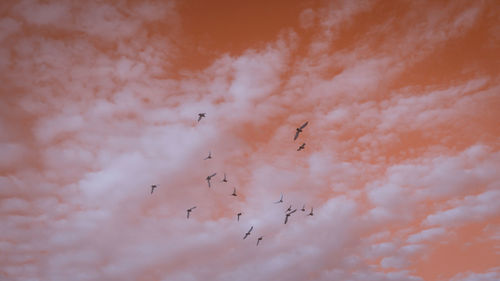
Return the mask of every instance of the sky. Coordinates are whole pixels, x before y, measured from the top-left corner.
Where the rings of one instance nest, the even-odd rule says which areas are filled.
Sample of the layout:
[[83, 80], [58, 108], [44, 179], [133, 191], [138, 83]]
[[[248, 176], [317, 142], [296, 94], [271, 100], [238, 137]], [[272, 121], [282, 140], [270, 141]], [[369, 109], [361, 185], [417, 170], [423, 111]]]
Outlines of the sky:
[[[233, 1], [225, 0], [117, 1], [9, 0], [0, 2], [0, 252], [0, 280], [90, 281], [95, 280], [186, 281], [193, 280], [500, 281], [500, 3], [494, 0], [384, 1], [297, 1]], [[295, 129], [308, 120], [308, 125], [294, 142]], [[296, 210], [284, 225], [285, 212], [290, 205]], [[214, 172], [210, 189], [205, 179]], [[187, 220], [186, 209], [196, 206]], [[198, 123], [198, 113], [207, 113]], [[242, 237], [253, 226], [248, 239]], [[151, 184], [159, 186], [151, 194]], [[296, 151], [305, 142], [305, 150]]]

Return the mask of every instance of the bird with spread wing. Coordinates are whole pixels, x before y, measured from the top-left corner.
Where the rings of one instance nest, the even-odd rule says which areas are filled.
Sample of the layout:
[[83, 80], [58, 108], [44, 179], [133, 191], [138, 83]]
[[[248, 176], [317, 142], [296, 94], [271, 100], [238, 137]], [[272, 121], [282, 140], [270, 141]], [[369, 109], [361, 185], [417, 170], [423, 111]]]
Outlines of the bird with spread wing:
[[298, 128], [296, 128], [296, 132], [294, 138], [294, 142], [298, 137], [299, 135], [308, 124], [308, 121], [306, 121], [303, 125]]

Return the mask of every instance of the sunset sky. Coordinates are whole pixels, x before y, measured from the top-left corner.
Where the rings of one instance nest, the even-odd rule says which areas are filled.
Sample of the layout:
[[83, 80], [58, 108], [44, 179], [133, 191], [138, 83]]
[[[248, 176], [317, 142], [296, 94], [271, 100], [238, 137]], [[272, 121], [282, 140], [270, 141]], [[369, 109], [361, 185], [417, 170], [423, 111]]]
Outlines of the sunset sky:
[[[496, 0], [409, 1], [215, 0], [130, 1], [6, 0], [0, 3], [0, 280], [31, 281], [185, 281], [294, 280], [351, 281], [500, 281], [500, 2]], [[284, 225], [285, 209], [297, 209]], [[294, 142], [296, 128], [309, 122]], [[208, 189], [206, 177], [216, 172]], [[186, 209], [196, 207], [186, 219]], [[207, 115], [197, 123], [198, 113]], [[151, 195], [151, 184], [159, 185]], [[284, 202], [275, 205], [282, 193]], [[242, 239], [252, 225], [251, 235]], [[228, 183], [221, 182], [226, 172]], [[305, 150], [296, 151], [305, 142]]]

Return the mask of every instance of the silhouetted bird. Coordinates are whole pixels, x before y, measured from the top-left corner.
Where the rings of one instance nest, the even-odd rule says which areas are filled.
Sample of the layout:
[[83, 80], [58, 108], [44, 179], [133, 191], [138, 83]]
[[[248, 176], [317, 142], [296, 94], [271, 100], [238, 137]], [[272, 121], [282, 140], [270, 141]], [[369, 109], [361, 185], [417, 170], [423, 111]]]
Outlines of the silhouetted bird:
[[209, 150], [209, 155], [205, 158], [204, 159], [204, 160], [211, 159], [212, 159], [211, 153]]
[[157, 186], [157, 185], [151, 185], [151, 194], [153, 194], [155, 188], [156, 190]]
[[257, 241], [256, 247], [257, 246], [258, 246], [260, 241], [263, 239], [263, 236], [262, 236], [258, 238]]
[[253, 229], [253, 225], [245, 235], [243, 239], [246, 239], [247, 237], [247, 235], [248, 237]]
[[304, 123], [301, 127], [297, 128], [296, 127], [296, 132], [294, 138], [294, 142], [298, 137], [299, 135], [306, 126], [307, 126], [308, 122], [308, 121]]
[[283, 203], [283, 194], [281, 194], [281, 197], [279, 201], [273, 203], [276, 203], [274, 204], [279, 203]]
[[208, 183], [208, 184], [209, 189], [211, 186], [210, 182], [211, 178], [215, 176], [217, 174], [215, 173], [211, 175], [206, 177], [206, 179]]
[[306, 143], [304, 143], [296, 150], [298, 151], [303, 150], [305, 147]]
[[191, 212], [191, 211], [195, 209], [196, 207], [195, 205], [194, 207], [187, 209], [187, 218], [188, 220]]
[[239, 219], [242, 214], [241, 212], [237, 214], [237, 219], [239, 222]]
[[231, 195], [233, 196], [237, 196], [236, 192], [236, 188], [234, 188], [233, 193]]
[[224, 177], [222, 181], [223, 182], [228, 182], [226, 177], [226, 173], [224, 173]]
[[198, 123], [202, 118], [206, 117], [206, 113], [199, 113], [198, 116]]
[[296, 209], [294, 209], [294, 210], [286, 214], [285, 220], [284, 224], [286, 224], [288, 220], [288, 217], [292, 214], [298, 210]]
[[301, 210], [303, 213], [305, 210], [305, 204], [304, 204]]
[[309, 214], [307, 215], [309, 216], [313, 216], [313, 209], [311, 206], [311, 210]]

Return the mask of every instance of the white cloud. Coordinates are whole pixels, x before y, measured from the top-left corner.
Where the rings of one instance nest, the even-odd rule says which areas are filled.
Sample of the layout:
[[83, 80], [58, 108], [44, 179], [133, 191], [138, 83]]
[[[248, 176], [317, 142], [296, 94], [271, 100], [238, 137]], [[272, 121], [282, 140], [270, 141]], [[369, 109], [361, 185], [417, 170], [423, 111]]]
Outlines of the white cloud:
[[408, 237], [407, 241], [411, 243], [418, 243], [427, 241], [435, 239], [435, 238], [443, 235], [446, 233], [446, 229], [439, 227], [435, 227], [437, 228], [432, 228], [423, 230], [417, 233], [413, 234]]
[[500, 190], [490, 190], [475, 196], [473, 195], [467, 196], [462, 200], [452, 204], [456, 206], [446, 210], [440, 211], [430, 215], [425, 219], [424, 224], [429, 225], [438, 225], [449, 226], [462, 225], [465, 223], [472, 221], [482, 221], [487, 219], [488, 217], [496, 215], [500, 212]]
[[500, 268], [498, 267], [494, 267], [496, 268], [492, 268], [485, 272], [478, 273], [474, 272], [460, 273], [451, 278], [449, 281], [494, 281], [499, 280], [500, 276]]

